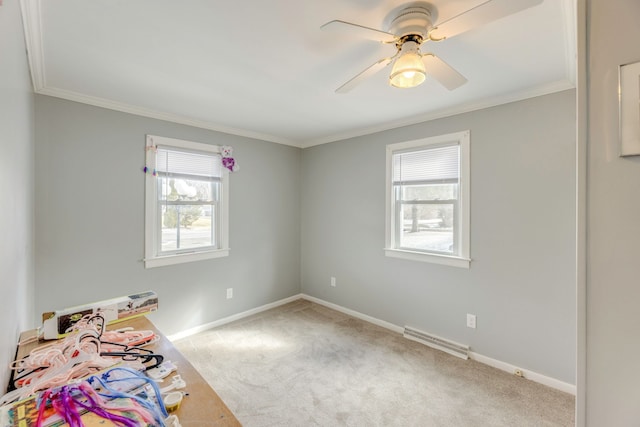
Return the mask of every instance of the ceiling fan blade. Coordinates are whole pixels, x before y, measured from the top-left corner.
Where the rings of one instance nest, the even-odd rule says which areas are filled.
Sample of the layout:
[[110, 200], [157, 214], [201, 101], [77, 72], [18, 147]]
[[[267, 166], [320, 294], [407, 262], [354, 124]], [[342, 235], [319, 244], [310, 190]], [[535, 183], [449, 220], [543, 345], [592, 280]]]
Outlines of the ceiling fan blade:
[[450, 38], [475, 28], [480, 27], [491, 22], [542, 3], [543, 0], [489, 0], [479, 5], [445, 21], [437, 24], [430, 34], [432, 40], [440, 40], [444, 38]]
[[390, 33], [363, 26], [339, 20], [333, 20], [319, 27], [323, 30], [355, 36], [381, 42], [386, 43], [392, 43], [396, 41], [396, 36]]
[[351, 79], [334, 91], [337, 93], [347, 93], [363, 81], [372, 76], [387, 66], [392, 62], [395, 57], [385, 58], [378, 61]]
[[432, 76], [434, 78], [446, 88], [449, 90], [453, 90], [461, 86], [467, 82], [467, 79], [457, 71], [441, 59], [432, 54], [425, 54], [423, 57], [425, 64], [427, 74]]

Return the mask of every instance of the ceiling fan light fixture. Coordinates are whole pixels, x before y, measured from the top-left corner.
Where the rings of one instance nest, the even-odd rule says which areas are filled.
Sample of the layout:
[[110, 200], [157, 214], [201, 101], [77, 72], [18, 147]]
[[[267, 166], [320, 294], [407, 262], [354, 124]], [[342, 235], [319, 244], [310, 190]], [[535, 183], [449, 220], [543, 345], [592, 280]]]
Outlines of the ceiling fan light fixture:
[[426, 70], [422, 56], [419, 52], [418, 44], [414, 42], [408, 41], [401, 46], [400, 56], [395, 61], [393, 65], [389, 80], [390, 85], [399, 88], [409, 88], [417, 86], [424, 82], [426, 78]]

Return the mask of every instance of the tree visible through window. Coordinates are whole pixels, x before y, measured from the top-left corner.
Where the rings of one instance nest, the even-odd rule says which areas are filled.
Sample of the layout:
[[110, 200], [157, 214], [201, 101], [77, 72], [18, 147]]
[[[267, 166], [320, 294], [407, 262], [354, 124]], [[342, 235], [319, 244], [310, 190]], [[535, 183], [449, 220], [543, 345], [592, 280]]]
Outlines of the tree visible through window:
[[161, 255], [188, 249], [217, 249], [216, 219], [222, 171], [220, 156], [214, 153], [187, 152], [168, 147], [158, 146], [156, 157], [156, 169], [158, 184], [158, 207], [162, 217], [158, 251]]
[[[413, 258], [420, 254], [443, 256], [468, 259], [468, 147], [469, 143], [468, 132], [391, 145], [387, 146], [388, 178], [388, 209], [387, 254], [391, 256], [403, 256], [402, 251], [414, 253]], [[436, 258], [423, 258], [436, 263], [443, 260]]]
[[[227, 255], [228, 251], [226, 244], [225, 184], [227, 173], [221, 165], [221, 158], [218, 146], [197, 143], [148, 135], [147, 164], [152, 166], [156, 174], [147, 177], [147, 245], [146, 266], [154, 266]], [[199, 256], [187, 256], [195, 254]]]

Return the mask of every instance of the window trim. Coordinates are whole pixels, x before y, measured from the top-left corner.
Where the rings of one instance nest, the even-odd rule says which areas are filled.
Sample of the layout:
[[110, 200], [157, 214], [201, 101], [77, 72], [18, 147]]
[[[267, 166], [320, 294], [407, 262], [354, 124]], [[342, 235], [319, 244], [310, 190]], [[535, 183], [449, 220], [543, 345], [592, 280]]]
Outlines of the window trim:
[[[385, 255], [389, 257], [426, 262], [464, 268], [470, 268], [470, 139], [470, 130], [398, 143], [386, 145], [386, 183], [385, 236]], [[460, 250], [459, 255], [451, 255], [414, 251], [396, 247], [395, 224], [396, 211], [393, 184], [393, 154], [398, 152], [421, 148], [434, 148], [438, 145], [455, 142], [460, 146], [459, 207], [459, 233], [458, 242]]]
[[[145, 268], [150, 268], [228, 256], [230, 251], [228, 243], [229, 229], [228, 225], [229, 199], [229, 189], [228, 170], [222, 167], [220, 203], [218, 224], [219, 230], [219, 248], [204, 250], [191, 250], [165, 255], [158, 255], [156, 251], [158, 235], [157, 230], [159, 216], [158, 212], [157, 189], [158, 181], [157, 177], [150, 173], [145, 174], [145, 256], [144, 260]], [[152, 135], [146, 135], [146, 165], [149, 170], [155, 170], [156, 162], [155, 147], [159, 145], [180, 149], [206, 152], [216, 154], [221, 154], [220, 146]]]

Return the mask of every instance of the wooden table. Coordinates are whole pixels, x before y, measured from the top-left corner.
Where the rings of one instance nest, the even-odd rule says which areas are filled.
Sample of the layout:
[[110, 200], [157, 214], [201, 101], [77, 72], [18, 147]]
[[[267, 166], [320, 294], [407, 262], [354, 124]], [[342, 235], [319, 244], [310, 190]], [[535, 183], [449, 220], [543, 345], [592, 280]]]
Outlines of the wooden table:
[[[170, 374], [168, 379], [178, 373], [188, 386], [183, 390], [189, 393], [182, 401], [179, 409], [172, 413], [178, 416], [180, 423], [183, 427], [223, 426], [242, 426], [218, 395], [190, 363], [156, 327], [144, 316], [113, 324], [107, 329], [117, 329], [125, 327], [132, 327], [138, 330], [152, 330], [160, 337], [159, 341], [149, 346], [144, 347], [164, 356], [164, 360], [169, 360], [177, 366], [177, 373]], [[16, 358], [21, 358], [28, 354], [32, 349], [45, 344], [51, 341], [36, 341], [18, 346]], [[36, 335], [35, 329], [21, 333], [20, 342]], [[165, 384], [161, 384], [161, 388], [170, 383], [165, 380]]]

